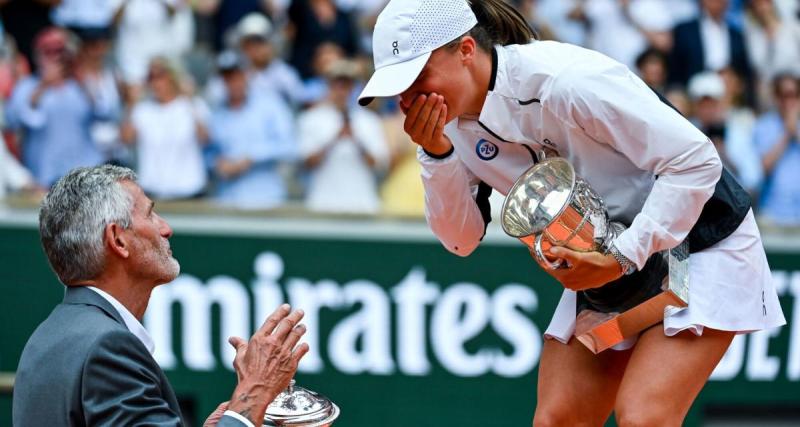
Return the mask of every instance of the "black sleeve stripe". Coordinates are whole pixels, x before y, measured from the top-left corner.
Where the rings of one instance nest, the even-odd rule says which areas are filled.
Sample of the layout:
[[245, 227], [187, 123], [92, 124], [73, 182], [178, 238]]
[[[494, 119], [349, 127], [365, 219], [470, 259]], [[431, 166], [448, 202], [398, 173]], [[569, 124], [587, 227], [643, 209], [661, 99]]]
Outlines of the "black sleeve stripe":
[[531, 147], [525, 144], [522, 144], [525, 149], [530, 153], [533, 163], [536, 164], [538, 163], [538, 158], [537, 156]]
[[535, 103], [541, 103], [540, 99], [536, 98], [532, 98], [534, 99], [524, 101], [522, 100], [518, 100], [518, 103], [523, 106], [529, 105]]
[[485, 235], [488, 225], [491, 221], [491, 208], [489, 198], [492, 193], [492, 187], [487, 184], [483, 182], [480, 182], [476, 198], [476, 203], [481, 213], [482, 218], [484, 222], [484, 232], [481, 241]]
[[495, 138], [503, 142], [509, 142], [498, 135], [481, 122], [479, 120], [478, 123], [484, 130]]
[[439, 160], [448, 158], [449, 156], [453, 154], [454, 150], [454, 146], [452, 144], [450, 148], [446, 153], [440, 154], [434, 154], [428, 151], [423, 148], [423, 151], [430, 157], [435, 159], [439, 159]]

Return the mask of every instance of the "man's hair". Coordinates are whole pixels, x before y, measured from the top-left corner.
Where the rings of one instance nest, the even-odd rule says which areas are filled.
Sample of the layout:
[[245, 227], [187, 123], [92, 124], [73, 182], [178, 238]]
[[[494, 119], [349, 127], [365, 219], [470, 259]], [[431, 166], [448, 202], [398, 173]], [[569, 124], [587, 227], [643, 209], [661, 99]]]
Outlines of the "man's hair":
[[136, 181], [136, 175], [132, 170], [118, 166], [105, 165], [97, 167], [76, 168], [60, 179], [52, 188], [43, 200], [39, 216], [39, 224], [41, 243], [52, 268], [62, 283], [67, 285], [82, 281], [96, 278], [102, 271], [105, 265], [104, 230], [107, 224], [115, 223], [125, 229], [131, 226], [132, 219], [133, 197], [120, 183], [125, 180]]

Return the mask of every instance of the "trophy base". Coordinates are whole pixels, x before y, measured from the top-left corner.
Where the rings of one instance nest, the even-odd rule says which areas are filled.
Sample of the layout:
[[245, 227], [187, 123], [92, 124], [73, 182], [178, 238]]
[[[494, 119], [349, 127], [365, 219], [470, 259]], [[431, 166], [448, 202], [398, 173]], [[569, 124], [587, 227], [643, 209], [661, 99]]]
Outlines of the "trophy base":
[[671, 291], [668, 290], [622, 313], [603, 313], [591, 310], [584, 310], [577, 316], [576, 321], [575, 337], [595, 354], [599, 353], [620, 343], [629, 338], [636, 337], [643, 330], [662, 321], [665, 315], [665, 310], [687, 307], [688, 305], [682, 298]]
[[[616, 282], [594, 290], [579, 292], [575, 333], [576, 338], [595, 354], [599, 353], [639, 334], [643, 330], [663, 321], [664, 317], [688, 306], [689, 299], [688, 282], [688, 272], [689, 250], [688, 242], [684, 242], [677, 247], [651, 257], [639, 275], [624, 276]], [[636, 293], [625, 293], [632, 290]]]

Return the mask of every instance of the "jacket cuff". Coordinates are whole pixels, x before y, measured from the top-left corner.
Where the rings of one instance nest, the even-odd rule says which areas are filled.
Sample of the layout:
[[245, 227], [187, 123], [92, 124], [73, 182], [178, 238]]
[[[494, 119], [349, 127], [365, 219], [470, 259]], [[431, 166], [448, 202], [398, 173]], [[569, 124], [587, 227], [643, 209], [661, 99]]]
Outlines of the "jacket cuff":
[[248, 427], [255, 427], [251, 421], [240, 414], [236, 412], [230, 410], [226, 410], [223, 414], [223, 417], [231, 417], [237, 420], [243, 424]]
[[423, 148], [423, 152], [428, 156], [434, 159], [440, 160], [445, 159], [451, 156], [454, 152], [454, 147], [455, 146], [451, 145], [450, 149], [446, 152], [442, 154], [434, 154], [428, 151]]

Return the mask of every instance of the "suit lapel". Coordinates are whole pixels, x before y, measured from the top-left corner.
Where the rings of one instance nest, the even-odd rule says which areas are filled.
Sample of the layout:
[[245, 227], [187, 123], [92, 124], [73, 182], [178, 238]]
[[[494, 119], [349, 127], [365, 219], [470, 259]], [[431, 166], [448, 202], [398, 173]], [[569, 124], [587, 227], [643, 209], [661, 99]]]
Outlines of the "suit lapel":
[[105, 312], [110, 317], [114, 319], [120, 324], [125, 325], [125, 324], [121, 316], [115, 308], [103, 297], [94, 291], [83, 286], [67, 286], [63, 302], [65, 304], [79, 304], [96, 306]]

